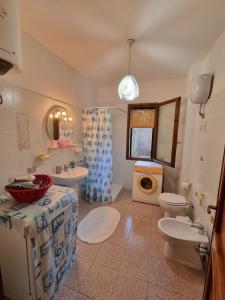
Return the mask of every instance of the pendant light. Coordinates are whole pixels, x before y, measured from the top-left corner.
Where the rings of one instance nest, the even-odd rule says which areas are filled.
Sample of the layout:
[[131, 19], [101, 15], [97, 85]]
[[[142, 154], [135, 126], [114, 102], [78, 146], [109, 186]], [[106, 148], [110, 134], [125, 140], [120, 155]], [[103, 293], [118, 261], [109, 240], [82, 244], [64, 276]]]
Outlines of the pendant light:
[[121, 100], [130, 101], [135, 100], [138, 96], [139, 98], [139, 90], [137, 82], [135, 78], [131, 73], [130, 68], [131, 70], [131, 48], [135, 41], [134, 39], [129, 39], [127, 40], [129, 47], [129, 69], [128, 74], [124, 77], [122, 79], [119, 84], [118, 89], [118, 93]]

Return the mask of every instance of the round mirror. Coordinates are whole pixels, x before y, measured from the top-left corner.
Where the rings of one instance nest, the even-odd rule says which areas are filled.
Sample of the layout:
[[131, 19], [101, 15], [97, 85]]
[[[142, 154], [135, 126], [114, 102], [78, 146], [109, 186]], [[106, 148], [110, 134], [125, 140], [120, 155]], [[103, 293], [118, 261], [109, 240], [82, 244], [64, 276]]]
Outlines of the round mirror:
[[46, 123], [46, 128], [48, 136], [51, 141], [55, 140], [59, 141], [60, 140], [72, 140], [73, 138], [74, 133], [73, 124], [73, 120], [66, 109], [62, 107], [58, 106], [53, 106], [49, 111], [47, 114]]

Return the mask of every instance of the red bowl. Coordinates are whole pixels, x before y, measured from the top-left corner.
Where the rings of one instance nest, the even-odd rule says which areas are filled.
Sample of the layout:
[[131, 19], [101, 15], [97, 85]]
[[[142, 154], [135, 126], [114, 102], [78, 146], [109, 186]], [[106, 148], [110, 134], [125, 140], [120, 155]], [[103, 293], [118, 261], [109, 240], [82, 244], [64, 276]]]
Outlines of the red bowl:
[[35, 180], [32, 182], [35, 183], [40, 184], [40, 188], [36, 189], [20, 190], [11, 189], [6, 187], [5, 188], [6, 191], [17, 201], [21, 203], [31, 203], [38, 200], [43, 197], [49, 188], [52, 184], [52, 180], [50, 176], [43, 174], [37, 174], [33, 176], [35, 176]]

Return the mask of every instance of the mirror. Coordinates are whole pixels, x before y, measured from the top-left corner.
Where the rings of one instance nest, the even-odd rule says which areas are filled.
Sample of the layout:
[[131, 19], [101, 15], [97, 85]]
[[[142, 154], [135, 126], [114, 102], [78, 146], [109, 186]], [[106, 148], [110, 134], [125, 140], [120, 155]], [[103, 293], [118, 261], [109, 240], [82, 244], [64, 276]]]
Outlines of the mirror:
[[47, 134], [50, 140], [53, 141], [57, 141], [59, 144], [63, 142], [68, 142], [72, 140], [74, 136], [73, 120], [66, 109], [62, 107], [58, 106], [54, 106], [48, 111], [46, 119], [46, 128]]

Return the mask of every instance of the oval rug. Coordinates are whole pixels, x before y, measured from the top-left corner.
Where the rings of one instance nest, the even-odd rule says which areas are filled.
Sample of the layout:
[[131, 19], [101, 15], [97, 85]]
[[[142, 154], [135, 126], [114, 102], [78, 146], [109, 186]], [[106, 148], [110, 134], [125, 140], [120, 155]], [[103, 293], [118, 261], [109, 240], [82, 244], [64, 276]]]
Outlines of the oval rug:
[[119, 223], [120, 219], [120, 214], [116, 209], [109, 207], [100, 207], [92, 210], [87, 214], [79, 224], [78, 227], [78, 232], [77, 232], [79, 239], [85, 242], [90, 243], [99, 243], [107, 239], [112, 235]]

